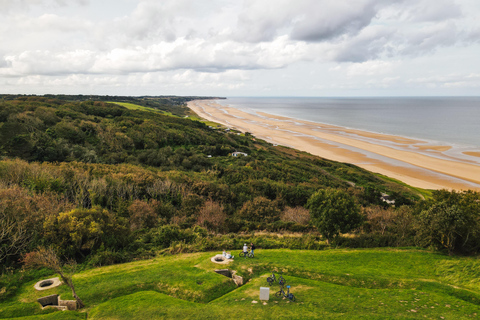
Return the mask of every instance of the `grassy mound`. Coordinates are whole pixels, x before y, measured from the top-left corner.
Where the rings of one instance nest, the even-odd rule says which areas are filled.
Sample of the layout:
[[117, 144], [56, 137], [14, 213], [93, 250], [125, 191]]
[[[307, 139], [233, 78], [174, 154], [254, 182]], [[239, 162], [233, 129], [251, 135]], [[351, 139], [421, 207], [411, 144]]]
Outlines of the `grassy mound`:
[[[471, 319], [480, 315], [480, 281], [478, 277], [480, 261], [474, 258], [462, 258], [445, 256], [425, 251], [408, 249], [402, 250], [381, 249], [308, 251], [296, 250], [258, 250], [254, 259], [237, 258], [227, 266], [214, 264], [210, 260], [214, 253], [201, 253], [162, 257], [154, 259], [93, 269], [77, 274], [74, 279], [78, 294], [88, 307], [80, 312], [53, 312], [49, 310], [40, 311], [35, 298], [56, 293], [68, 300], [71, 296], [66, 285], [40, 292], [33, 291], [34, 281], [25, 285], [13, 299], [0, 303], [0, 318], [33, 316], [39, 319], [73, 319], [84, 318], [88, 312], [88, 319], [212, 319], [222, 317], [244, 319], [259, 319], [278, 318], [301, 319], [317, 318], [328, 319], [340, 318], [357, 319], [425, 319]], [[298, 300], [294, 302], [274, 297], [279, 285], [272, 286], [270, 290], [270, 300], [265, 303], [259, 300], [259, 287], [267, 286], [266, 277], [272, 272], [283, 275]], [[217, 268], [228, 268], [235, 271], [249, 282], [237, 288], [231, 279], [213, 272]]]

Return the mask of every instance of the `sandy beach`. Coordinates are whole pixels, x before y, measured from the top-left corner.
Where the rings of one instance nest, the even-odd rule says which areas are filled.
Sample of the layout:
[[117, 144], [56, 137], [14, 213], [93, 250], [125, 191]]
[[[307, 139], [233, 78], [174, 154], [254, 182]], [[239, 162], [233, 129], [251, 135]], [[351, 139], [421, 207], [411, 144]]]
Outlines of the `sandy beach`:
[[[424, 141], [389, 135], [379, 134], [358, 130], [271, 115], [261, 112], [249, 113], [233, 108], [221, 105], [212, 100], [196, 100], [188, 103], [189, 108], [202, 118], [219, 123], [242, 132], [249, 132], [255, 136], [271, 143], [290, 147], [307, 152], [327, 159], [354, 164], [370, 171], [375, 172], [397, 179], [415, 187], [430, 189], [480, 190], [480, 163], [447, 153], [452, 147], [447, 145], [429, 145]], [[463, 155], [478, 156], [475, 152], [465, 151]]]

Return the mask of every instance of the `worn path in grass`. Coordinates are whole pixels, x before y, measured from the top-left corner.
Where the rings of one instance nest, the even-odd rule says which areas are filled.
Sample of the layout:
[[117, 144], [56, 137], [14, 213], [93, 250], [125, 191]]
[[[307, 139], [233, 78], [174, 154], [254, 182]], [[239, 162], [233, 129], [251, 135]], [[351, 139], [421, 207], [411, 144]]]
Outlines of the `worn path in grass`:
[[[72, 319], [85, 317], [85, 311], [90, 319], [203, 319], [223, 317], [243, 319], [264, 319], [275, 318], [304, 319], [315, 318], [332, 319], [337, 318], [360, 319], [474, 319], [480, 317], [480, 260], [472, 258], [455, 258], [418, 250], [368, 249], [356, 250], [295, 251], [291, 250], [257, 250], [255, 259], [237, 259], [228, 266], [249, 280], [244, 286], [237, 288], [229, 278], [214, 273], [214, 268], [226, 268], [210, 261], [211, 253], [186, 254], [93, 269], [76, 275], [74, 279], [78, 293], [88, 307], [83, 312], [55, 313], [43, 315], [40, 319]], [[27, 316], [40, 311], [35, 301], [36, 297], [56, 293], [62, 294], [62, 298], [71, 298], [67, 288], [63, 286], [38, 293], [33, 290], [33, 282], [21, 288], [20, 293], [11, 301], [0, 304], [0, 318], [11, 316]], [[259, 298], [259, 287], [267, 285], [266, 276], [273, 271], [283, 275], [297, 298], [296, 302], [275, 298], [274, 293], [278, 286], [273, 286], [270, 291], [270, 300], [264, 304]]]

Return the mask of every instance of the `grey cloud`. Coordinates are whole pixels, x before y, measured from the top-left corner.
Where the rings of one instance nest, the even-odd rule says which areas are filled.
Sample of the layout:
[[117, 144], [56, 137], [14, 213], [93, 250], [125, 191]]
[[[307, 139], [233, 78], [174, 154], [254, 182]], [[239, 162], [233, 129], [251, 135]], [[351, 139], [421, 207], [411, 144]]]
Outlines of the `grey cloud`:
[[417, 56], [427, 54], [436, 50], [441, 47], [446, 47], [453, 46], [462, 42], [466, 35], [459, 31], [454, 22], [443, 22], [412, 30], [405, 30], [394, 28], [378, 27], [367, 27], [359, 34], [355, 36], [342, 38], [340, 42], [333, 45], [333, 60], [339, 62], [362, 62], [381, 58]]
[[404, 0], [393, 0], [388, 2], [376, 0], [340, 1], [316, 0], [298, 0], [294, 1], [286, 0], [264, 0], [262, 1], [247, 1], [238, 19], [237, 29], [234, 35], [238, 41], [256, 42], [269, 41], [279, 36], [288, 35], [292, 40], [312, 42], [332, 40], [342, 35], [354, 35], [369, 25], [381, 9]]
[[4, 68], [9, 66], [9, 64], [5, 58], [6, 57], [0, 57], [0, 68]]
[[336, 2], [329, 4], [318, 2], [310, 4], [309, 8], [305, 11], [302, 19], [294, 23], [291, 34], [291, 38], [295, 40], [310, 41], [322, 41], [334, 38], [344, 34], [356, 34], [371, 23], [377, 12], [377, 7], [373, 1], [361, 1], [359, 2]]
[[458, 18], [464, 15], [463, 14], [458, 4], [452, 0], [407, 0], [402, 2], [398, 9], [399, 14], [403, 15], [404, 19], [414, 22], [435, 22]]
[[405, 43], [404, 48], [399, 52], [402, 54], [413, 55], [417, 55], [433, 51], [440, 47], [452, 46], [462, 41], [465, 35], [457, 29], [456, 25], [452, 22], [444, 22], [420, 29], [412, 34], [405, 35]]
[[337, 45], [336, 52], [334, 55], [333, 60], [339, 62], [362, 62], [376, 59], [385, 54], [389, 55], [393, 53], [393, 48], [391, 42], [395, 35], [395, 33], [391, 30], [386, 30], [379, 28], [372, 28], [366, 30], [357, 36], [344, 41]]

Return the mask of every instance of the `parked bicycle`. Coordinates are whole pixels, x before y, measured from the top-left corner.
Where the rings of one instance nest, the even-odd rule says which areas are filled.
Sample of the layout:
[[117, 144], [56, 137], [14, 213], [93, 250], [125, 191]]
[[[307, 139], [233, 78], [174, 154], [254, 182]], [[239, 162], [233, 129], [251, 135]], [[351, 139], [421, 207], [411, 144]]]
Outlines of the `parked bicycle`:
[[[277, 281], [276, 277], [274, 273], [271, 273], [273, 274], [269, 277], [267, 277], [267, 281], [269, 285], [271, 285]], [[285, 284], [286, 281], [281, 275], [278, 280], [279, 285], [282, 286]]]
[[[253, 258], [254, 256], [254, 255], [250, 250], [248, 251], [246, 256], [249, 258]], [[241, 257], [245, 257], [245, 253], [243, 251], [239, 253], [240, 258]]]
[[276, 297], [282, 297], [282, 296], [292, 301], [294, 301], [296, 300], [295, 296], [291, 293], [289, 292], [290, 286], [287, 286], [287, 292], [284, 291], [284, 287], [282, 286], [280, 286], [280, 290], [277, 292], [275, 294]]

